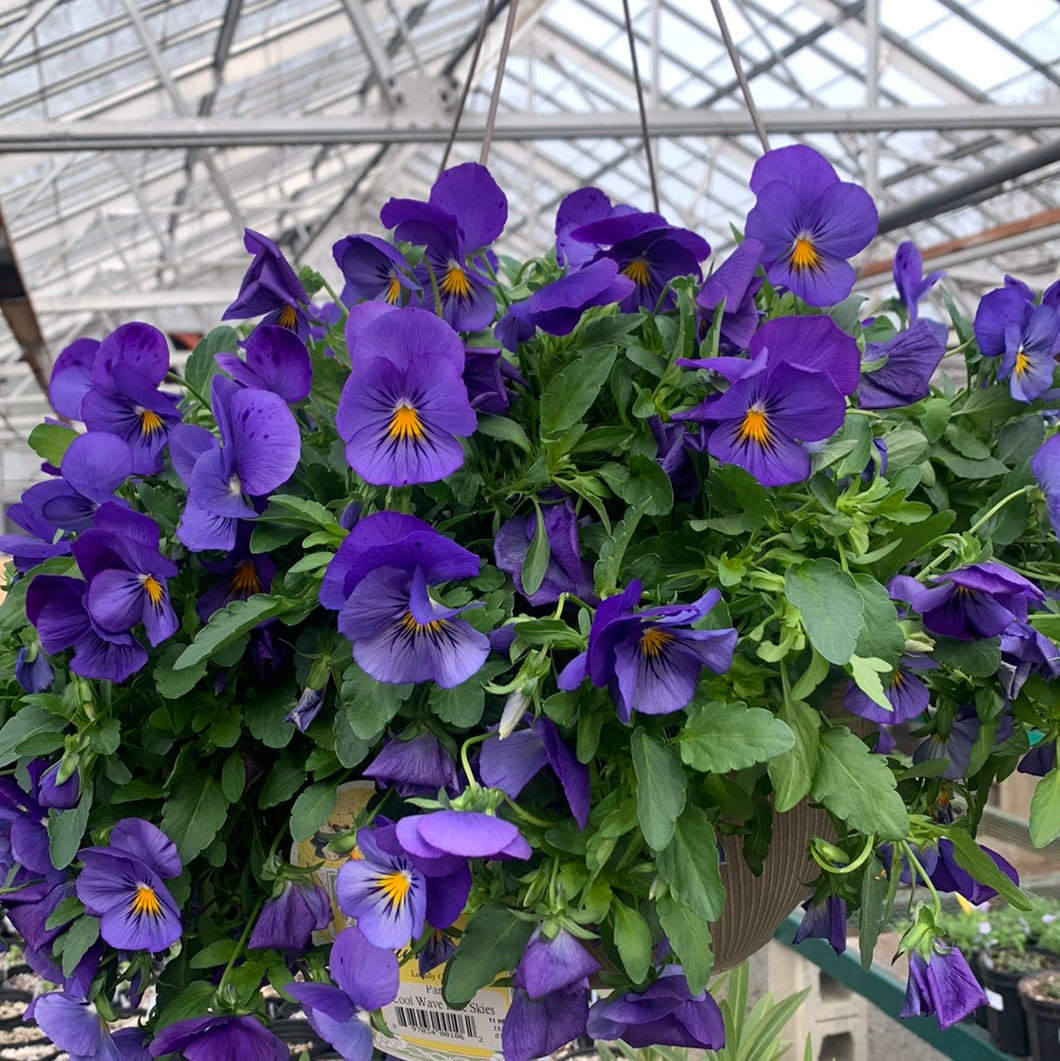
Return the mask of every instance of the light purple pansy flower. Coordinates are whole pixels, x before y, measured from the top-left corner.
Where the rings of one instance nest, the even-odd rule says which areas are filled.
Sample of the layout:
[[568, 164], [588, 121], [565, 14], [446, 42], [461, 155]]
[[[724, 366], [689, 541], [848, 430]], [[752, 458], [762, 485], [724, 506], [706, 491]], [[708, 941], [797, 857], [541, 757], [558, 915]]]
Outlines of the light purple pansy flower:
[[786, 288], [813, 306], [830, 306], [843, 300], [852, 290], [856, 274], [847, 260], [864, 249], [876, 234], [879, 221], [876, 209], [868, 192], [853, 183], [842, 182], [829, 162], [819, 153], [805, 145], [792, 145], [767, 152], [755, 164], [749, 184], [757, 199], [746, 220], [746, 236], [762, 242], [764, 264], [771, 283]]
[[306, 982], [289, 984], [284, 989], [304, 1005], [309, 1024], [347, 1061], [369, 1061], [373, 1054], [371, 1028], [363, 1016], [392, 1002], [398, 993], [400, 984], [398, 963], [393, 949], [375, 946], [354, 926], [339, 932], [332, 945], [329, 960], [329, 971], [336, 986]]
[[702, 328], [709, 328], [723, 302], [719, 347], [727, 353], [735, 353], [747, 348], [759, 324], [760, 314], [754, 298], [762, 283], [762, 276], [756, 275], [764, 252], [764, 246], [756, 239], [745, 239], [705, 280], [696, 300], [703, 314]]
[[502, 1031], [502, 1048], [505, 1061], [525, 1061], [545, 1057], [584, 1034], [588, 1015], [589, 990], [587, 980], [568, 986], [534, 1000], [524, 989], [514, 989], [510, 1006], [505, 1016]]
[[1060, 650], [1053, 641], [1026, 623], [1014, 621], [1001, 633], [1001, 664], [998, 675], [1007, 699], [1011, 700], [1018, 696], [1027, 678], [1037, 673], [1048, 682], [1060, 677]]
[[55, 1046], [67, 1053], [72, 1061], [148, 1061], [150, 1056], [143, 1044], [143, 1037], [139, 1028], [124, 1028], [112, 1034], [92, 1004], [67, 992], [50, 992], [34, 998], [23, 1019], [34, 1019]]
[[430, 729], [421, 729], [411, 734], [388, 739], [374, 759], [361, 771], [363, 775], [385, 785], [392, 785], [403, 798], [414, 796], [434, 796], [441, 788], [453, 795], [458, 794], [462, 787], [461, 776], [451, 751]]
[[446, 322], [420, 309], [388, 307], [378, 303], [364, 303], [351, 309], [346, 326], [351, 369], [336, 411], [336, 427], [346, 446], [346, 457], [354, 471], [371, 484], [396, 486], [432, 482], [443, 478], [463, 465], [464, 453], [459, 438], [473, 434], [477, 423], [463, 378], [466, 357], [462, 340]]
[[[958, 863], [952, 841], [946, 838], [940, 838], [937, 843], [937, 859], [929, 874], [933, 886], [940, 891], [958, 893], [974, 906], [998, 896], [995, 889], [977, 880]], [[996, 851], [984, 845], [978, 845], [981, 852], [988, 856], [1000, 870], [1018, 887], [1019, 875], [1015, 867]]]
[[905, 308], [910, 322], [916, 322], [918, 315], [918, 302], [946, 273], [941, 270], [924, 275], [922, 257], [918, 247], [911, 241], [907, 240], [900, 243], [895, 254], [893, 265], [893, 276], [900, 301]]
[[641, 583], [634, 579], [622, 594], [604, 600], [596, 610], [589, 636], [587, 650], [566, 666], [557, 679], [561, 690], [574, 690], [587, 675], [596, 687], [610, 687], [619, 718], [628, 723], [633, 708], [645, 714], [666, 714], [683, 709], [691, 702], [703, 666], [722, 674], [730, 667], [738, 636], [736, 629], [693, 630], [691, 624], [704, 618], [720, 598], [720, 591], [712, 590], [690, 605], [670, 605], [633, 611], [641, 596]]
[[237, 382], [247, 388], [272, 392], [292, 404], [303, 400], [309, 395], [312, 383], [312, 369], [309, 354], [304, 342], [296, 333], [275, 325], [262, 325], [255, 329], [242, 343], [245, 350], [245, 360], [229, 353], [215, 354], [216, 363]]
[[956, 947], [945, 951], [936, 940], [927, 956], [916, 950], [909, 952], [909, 969], [906, 995], [900, 1017], [935, 1015], [941, 1029], [948, 1028], [988, 1001], [984, 990], [971, 971], [966, 960]]
[[650, 986], [641, 992], [618, 992], [594, 1003], [590, 1010], [586, 1031], [592, 1038], [610, 1041], [620, 1039], [635, 1048], [666, 1045], [694, 1048], [721, 1049], [725, 1041], [723, 1018], [717, 1004], [705, 990], [693, 996], [682, 972], [678, 966], [667, 966]]
[[493, 816], [474, 811], [440, 810], [426, 814], [409, 816], [397, 821], [396, 834], [403, 848], [418, 859], [445, 860], [449, 856], [457, 858], [524, 859], [531, 857], [531, 849], [514, 824]]
[[177, 1021], [160, 1030], [150, 1044], [151, 1057], [158, 1057], [170, 1054], [180, 1054], [189, 1061], [289, 1061], [290, 1055], [286, 1045], [252, 1016], [211, 1015]]
[[306, 310], [309, 299], [304, 287], [275, 242], [260, 232], [247, 228], [244, 233], [244, 248], [254, 256], [243, 278], [238, 295], [222, 315], [222, 320], [242, 320], [262, 316], [261, 325], [275, 324], [295, 332], [304, 340], [308, 335], [309, 322]]
[[63, 349], [54, 364], [48, 386], [49, 402], [58, 414], [70, 420], [81, 420], [81, 403], [91, 386], [92, 367], [101, 344], [99, 340], [84, 337], [76, 340]]
[[64, 781], [59, 781], [59, 774], [63, 764], [61, 760], [48, 767], [40, 777], [38, 798], [42, 808], [54, 808], [58, 810], [67, 810], [77, 806], [80, 798], [80, 773], [75, 769]]
[[863, 718], [882, 724], [896, 724], [910, 721], [923, 713], [930, 704], [930, 690], [915, 672], [935, 669], [936, 664], [922, 657], [904, 656], [883, 688], [885, 697], [892, 707], [890, 711], [878, 704], [852, 682], [848, 684], [843, 701], [844, 709]]
[[998, 373], [1000, 379], [1009, 379], [1012, 396], [1022, 401], [1032, 401], [1051, 387], [1055, 368], [1055, 356], [1060, 350], [1060, 317], [1056, 306], [1048, 303], [1035, 306], [1032, 293], [1025, 286], [1006, 277], [1006, 285], [983, 296], [977, 308], [973, 326], [982, 354], [987, 357], [1001, 357]]
[[1060, 539], [1060, 433], [1046, 440], [1031, 459], [1031, 469], [1045, 497], [1048, 515], [1055, 535]]
[[515, 970], [513, 986], [526, 992], [530, 998], [535, 1000], [586, 980], [601, 969], [601, 965], [569, 931], [561, 927], [551, 937], [544, 935], [540, 925], [534, 931]]
[[350, 303], [363, 300], [380, 301], [392, 305], [401, 305], [408, 301], [409, 295], [421, 295], [421, 287], [412, 277], [410, 268], [403, 255], [388, 242], [372, 235], [360, 234], [345, 237], [334, 244], [332, 250], [333, 257], [345, 280], [344, 298], [349, 295]]
[[944, 344], [928, 321], [918, 321], [885, 343], [867, 343], [863, 362], [871, 364], [885, 357], [883, 364], [863, 372], [859, 392], [859, 406], [865, 409], [880, 409], [907, 406], [928, 396], [930, 389], [930, 381], [944, 354]]
[[846, 949], [846, 924], [847, 914], [845, 901], [839, 896], [831, 894], [818, 901], [811, 899], [803, 904], [804, 915], [794, 936], [792, 942], [798, 944], [807, 939], [816, 938], [823, 939], [830, 945], [837, 955], [842, 955]]
[[19, 647], [14, 668], [15, 677], [25, 692], [38, 693], [46, 691], [54, 682], [54, 672], [46, 656], [38, 648], [23, 645]]
[[305, 948], [312, 932], [324, 930], [331, 923], [332, 913], [329, 896], [322, 886], [310, 879], [284, 880], [280, 893], [264, 903], [247, 945], [248, 949], [272, 948], [285, 951], [298, 952]]

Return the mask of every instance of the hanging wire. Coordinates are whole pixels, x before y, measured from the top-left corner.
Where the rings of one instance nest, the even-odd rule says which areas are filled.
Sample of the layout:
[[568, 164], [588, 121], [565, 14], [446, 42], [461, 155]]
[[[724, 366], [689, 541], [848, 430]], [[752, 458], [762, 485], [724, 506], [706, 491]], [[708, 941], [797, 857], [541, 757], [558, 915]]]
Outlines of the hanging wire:
[[643, 148], [645, 153], [653, 202], [654, 212], [660, 213], [660, 202], [648, 128], [642, 83], [640, 78], [634, 33], [628, 0], [623, 0], [625, 23], [630, 50], [632, 70], [638, 105], [643, 142]]
[[720, 0], [710, 0], [725, 47], [730, 59], [751, 119], [764, 151], [768, 152], [770, 147], [764, 124], [753, 98], [749, 83], [744, 73], [738, 53], [728, 29], [726, 21], [720, 5]]
[[485, 165], [488, 158], [499, 101], [501, 86], [505, 70], [510, 44], [514, 29], [518, 4], [516, 0], [510, 0], [509, 8], [500, 50], [487, 116], [480, 155], [480, 164]]
[[465, 81], [455, 111], [448, 138], [445, 145], [439, 169], [439, 176], [446, 168], [449, 157], [464, 110], [487, 29], [493, 17], [494, 0], [486, 0], [486, 5], [473, 49]]

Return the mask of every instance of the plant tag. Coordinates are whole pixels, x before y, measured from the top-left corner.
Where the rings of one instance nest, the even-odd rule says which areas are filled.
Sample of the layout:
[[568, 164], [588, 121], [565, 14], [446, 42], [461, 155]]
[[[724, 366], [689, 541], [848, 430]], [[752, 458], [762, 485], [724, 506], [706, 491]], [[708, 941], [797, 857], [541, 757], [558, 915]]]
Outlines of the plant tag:
[[332, 941], [337, 934], [350, 924], [350, 920], [339, 910], [335, 887], [339, 869], [347, 860], [346, 856], [335, 854], [326, 847], [326, 833], [340, 834], [352, 828], [359, 814], [367, 805], [375, 791], [374, 781], [357, 780], [338, 786], [335, 807], [324, 826], [313, 836], [292, 846], [290, 861], [294, 866], [317, 867], [312, 877], [326, 889], [330, 900], [333, 914], [331, 923], [326, 929], [312, 934], [313, 944], [322, 945]]
[[503, 1061], [501, 1033], [503, 1021], [511, 1003], [511, 991], [506, 988], [491, 987], [480, 990], [462, 1010], [451, 1009], [444, 1001], [441, 988], [444, 965], [432, 969], [424, 976], [419, 975], [414, 962], [407, 962], [401, 968], [401, 982], [398, 997], [381, 1011], [392, 1037], [373, 1030], [373, 1042], [378, 1049], [404, 1061]]
[[997, 1011], [1003, 1011], [1005, 1007], [1002, 995], [997, 992], [987, 988], [985, 991], [987, 998], [989, 1007]]

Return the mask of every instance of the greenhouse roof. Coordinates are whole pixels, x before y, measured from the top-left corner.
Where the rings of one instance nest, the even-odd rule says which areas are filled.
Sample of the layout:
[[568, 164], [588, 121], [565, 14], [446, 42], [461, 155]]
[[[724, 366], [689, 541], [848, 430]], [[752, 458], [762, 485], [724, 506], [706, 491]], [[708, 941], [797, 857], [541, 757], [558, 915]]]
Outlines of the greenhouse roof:
[[[330, 245], [349, 232], [379, 231], [379, 207], [392, 195], [424, 196], [437, 175], [483, 23], [487, 27], [449, 163], [478, 160], [505, 30], [512, 32], [488, 163], [510, 199], [502, 252], [540, 255], [550, 245], [556, 205], [575, 187], [595, 183], [613, 199], [650, 210], [652, 197], [623, 5], [610, 0], [176, 0], [26, 0], [0, 9], [0, 304], [10, 328], [0, 328], [0, 447], [24, 449], [29, 430], [49, 411], [41, 387], [57, 354], [77, 336], [100, 336], [127, 319], [147, 320], [166, 330], [178, 350], [210, 327], [233, 297], [248, 261], [240, 239], [247, 225], [274, 238], [291, 258], [334, 274]], [[894, 247], [912, 237], [967, 309], [1008, 271], [1040, 289], [1057, 277], [1060, 258], [1060, 4], [1055, 0], [721, 0], [720, 6], [772, 146], [804, 141], [830, 158], [843, 179], [865, 183], [881, 207], [881, 236], [859, 262], [864, 288], [887, 284]], [[689, 0], [628, 0], [663, 215], [698, 231], [724, 253], [753, 200], [746, 183], [761, 148], [711, 3]], [[5, 501], [21, 485], [5, 484]]]

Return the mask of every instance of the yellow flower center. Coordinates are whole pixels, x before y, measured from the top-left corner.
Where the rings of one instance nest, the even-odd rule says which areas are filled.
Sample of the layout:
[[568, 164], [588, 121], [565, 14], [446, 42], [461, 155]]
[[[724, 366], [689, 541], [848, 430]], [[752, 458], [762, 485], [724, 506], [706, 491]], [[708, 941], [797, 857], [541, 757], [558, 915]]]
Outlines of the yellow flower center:
[[448, 264], [440, 285], [442, 293], [448, 296], [454, 296], [458, 298], [469, 298], [472, 292], [471, 284], [465, 271], [461, 265], [452, 259]]
[[637, 257], [628, 262], [620, 271], [641, 288], [649, 286], [651, 277], [650, 271], [647, 261], [642, 257]]
[[255, 567], [251, 561], [245, 560], [238, 564], [230, 580], [230, 589], [233, 594], [239, 594], [243, 593], [250, 594], [261, 592], [262, 585]]
[[772, 440], [772, 433], [770, 428], [766, 411], [758, 405], [753, 405], [747, 411], [738, 429], [738, 439], [742, 442], [751, 442], [761, 446], [768, 446]]
[[659, 657], [665, 645], [673, 640], [674, 635], [656, 627], [648, 627], [641, 636], [639, 645], [642, 655], [653, 659]]
[[397, 277], [391, 272], [383, 300], [389, 304], [395, 304], [399, 301], [401, 293], [401, 284]]
[[162, 916], [162, 906], [153, 888], [146, 884], [137, 884], [135, 893], [130, 903], [130, 912], [137, 918], [147, 916], [153, 919]]
[[277, 324], [282, 327], [289, 329], [294, 329], [297, 322], [297, 312], [294, 306], [290, 305], [285, 305], [280, 310], [277, 317]]
[[411, 888], [411, 874], [406, 870], [399, 870], [379, 878], [377, 882], [377, 886], [392, 907], [400, 908], [404, 902]]
[[163, 420], [157, 413], [150, 409], [139, 408], [137, 412], [139, 416], [141, 433], [145, 436], [149, 436], [163, 428]]
[[149, 600], [152, 605], [157, 605], [163, 600], [164, 594], [164, 589], [161, 583], [156, 580], [152, 575], [140, 575], [141, 584]]
[[401, 442], [419, 442], [423, 441], [425, 434], [420, 416], [415, 408], [403, 401], [393, 411], [388, 429], [388, 437]]
[[448, 624], [445, 619], [432, 620], [425, 623], [419, 623], [414, 617], [410, 611], [406, 611], [400, 622], [402, 629], [406, 632], [415, 636], [420, 634], [435, 635], [445, 628]]
[[808, 235], [800, 234], [795, 240], [789, 256], [789, 262], [792, 269], [797, 272], [808, 270], [815, 271], [820, 271], [822, 266], [822, 259], [812, 240]]
[[906, 679], [901, 670], [896, 670], [890, 680], [889, 687], [895, 690], [900, 690], [906, 682]]
[[1018, 377], [1023, 375], [1030, 368], [1030, 359], [1021, 347], [1017, 352], [1015, 357], [1014, 374]]

